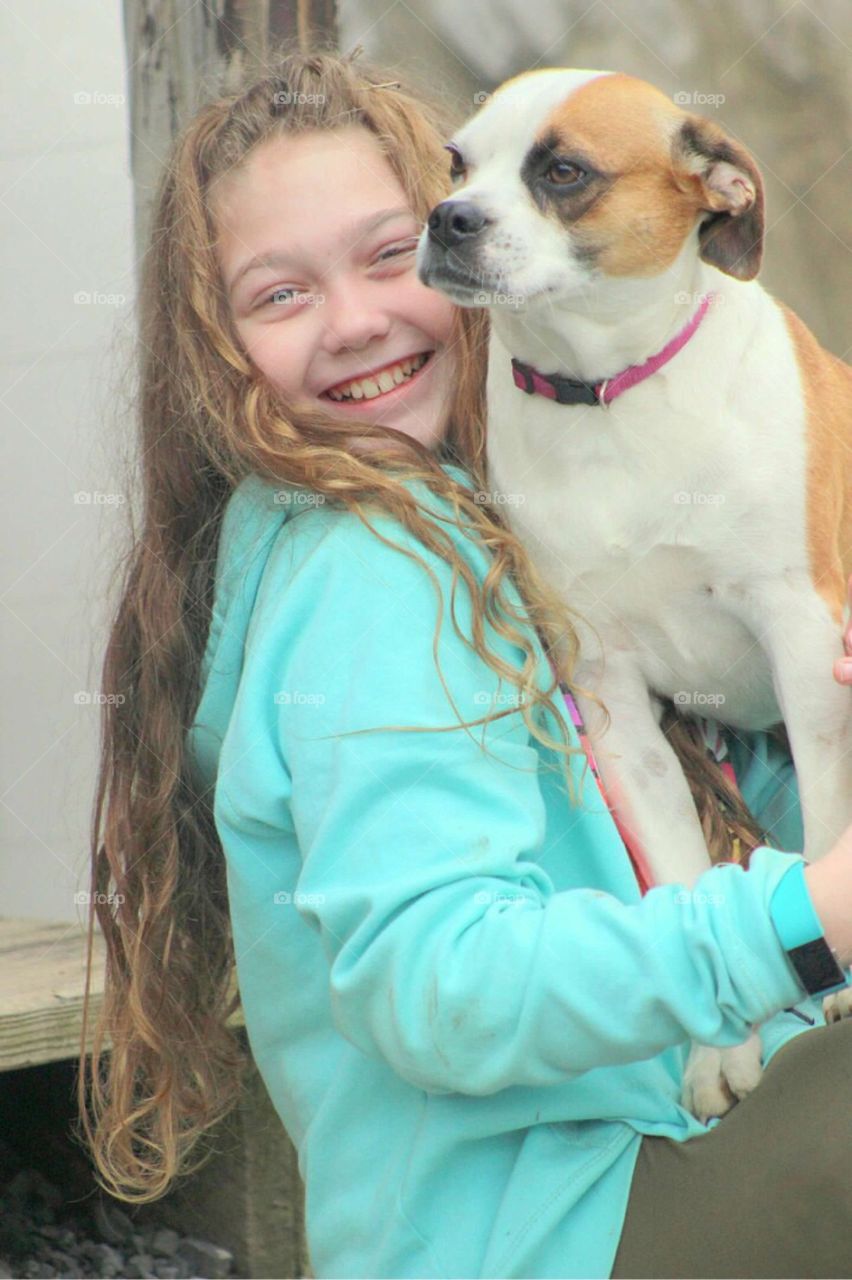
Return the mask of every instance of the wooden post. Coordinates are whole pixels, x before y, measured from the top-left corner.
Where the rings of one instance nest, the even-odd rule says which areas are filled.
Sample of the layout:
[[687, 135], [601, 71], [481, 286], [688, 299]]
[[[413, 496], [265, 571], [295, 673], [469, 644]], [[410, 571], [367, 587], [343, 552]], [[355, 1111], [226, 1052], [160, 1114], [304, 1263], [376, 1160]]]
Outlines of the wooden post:
[[318, 42], [337, 47], [336, 0], [205, 0], [205, 4], [187, 4], [185, 0], [123, 0], [130, 111], [130, 161], [135, 193], [134, 200], [136, 256], [139, 263], [147, 241], [151, 206], [164, 160], [175, 135], [197, 108], [221, 93], [231, 91], [246, 73], [262, 75], [272, 49], [282, 40], [297, 38], [300, 47], [307, 50]]
[[[206, 1138], [216, 1153], [205, 1165], [160, 1200], [133, 1210], [131, 1216], [136, 1223], [153, 1222], [168, 1225], [185, 1235], [195, 1235], [231, 1251], [239, 1274], [252, 1280], [311, 1277], [304, 1227], [304, 1191], [298, 1168], [297, 1155], [279, 1119], [256, 1067], [249, 1070], [240, 1103]], [[238, 1033], [248, 1045], [243, 1028]]]

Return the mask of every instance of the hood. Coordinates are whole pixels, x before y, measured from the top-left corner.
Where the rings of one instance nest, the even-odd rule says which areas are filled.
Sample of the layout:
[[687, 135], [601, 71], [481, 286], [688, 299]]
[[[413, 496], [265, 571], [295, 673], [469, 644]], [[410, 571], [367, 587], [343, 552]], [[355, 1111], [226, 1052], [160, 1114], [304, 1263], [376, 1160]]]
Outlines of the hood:
[[[310, 492], [280, 481], [269, 480], [252, 473], [243, 478], [228, 498], [220, 527], [211, 622], [200, 671], [201, 694], [193, 722], [187, 734], [187, 746], [199, 789], [204, 790], [215, 785], [221, 746], [228, 727], [242, 673], [247, 631], [265, 567], [282, 526], [291, 518], [305, 511], [305, 504], [295, 497]], [[442, 468], [462, 482], [470, 483], [469, 473], [456, 463], [442, 462]]]

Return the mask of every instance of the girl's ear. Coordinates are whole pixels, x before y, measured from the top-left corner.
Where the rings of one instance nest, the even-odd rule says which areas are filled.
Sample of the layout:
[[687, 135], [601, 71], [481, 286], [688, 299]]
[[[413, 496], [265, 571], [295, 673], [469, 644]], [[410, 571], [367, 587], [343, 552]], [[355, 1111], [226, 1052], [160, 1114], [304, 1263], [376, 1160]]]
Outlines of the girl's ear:
[[694, 192], [698, 209], [708, 213], [699, 226], [700, 259], [734, 277], [748, 282], [758, 274], [762, 257], [765, 225], [763, 182], [756, 163], [750, 153], [713, 122], [700, 117], [688, 116], [675, 135], [672, 146], [672, 156], [676, 176], [682, 188]]

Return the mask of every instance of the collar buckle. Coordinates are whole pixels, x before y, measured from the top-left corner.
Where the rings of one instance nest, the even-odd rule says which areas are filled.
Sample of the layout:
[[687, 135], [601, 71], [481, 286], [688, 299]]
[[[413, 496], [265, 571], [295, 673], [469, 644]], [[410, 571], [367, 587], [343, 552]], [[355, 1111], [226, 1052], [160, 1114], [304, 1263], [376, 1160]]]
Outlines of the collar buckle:
[[599, 404], [598, 386], [579, 379], [573, 379], [558, 375], [549, 375], [548, 380], [554, 388], [556, 402], [560, 404], [586, 404], [592, 406]]
[[539, 393], [559, 404], [585, 404], [590, 406], [599, 405], [600, 384], [595, 384], [557, 374], [543, 375], [531, 366], [514, 357], [511, 362], [515, 384], [529, 394]]

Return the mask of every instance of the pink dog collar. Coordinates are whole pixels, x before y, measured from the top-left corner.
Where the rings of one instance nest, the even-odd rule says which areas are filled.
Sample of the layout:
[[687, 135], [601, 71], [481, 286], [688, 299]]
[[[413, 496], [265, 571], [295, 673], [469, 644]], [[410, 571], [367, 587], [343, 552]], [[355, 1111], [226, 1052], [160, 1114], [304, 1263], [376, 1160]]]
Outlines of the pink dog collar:
[[511, 361], [515, 385], [530, 394], [538, 393], [561, 404], [582, 404], [606, 406], [616, 397], [653, 374], [675, 356], [694, 334], [716, 295], [711, 292], [704, 295], [697, 311], [690, 320], [664, 348], [641, 364], [631, 366], [610, 378], [591, 383], [557, 374], [547, 375], [513, 357]]

